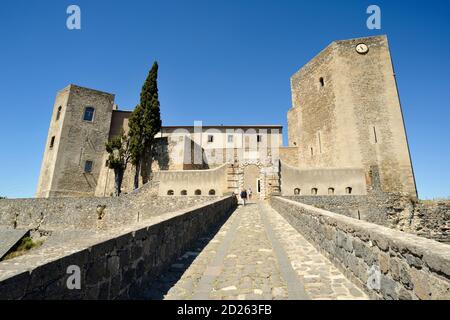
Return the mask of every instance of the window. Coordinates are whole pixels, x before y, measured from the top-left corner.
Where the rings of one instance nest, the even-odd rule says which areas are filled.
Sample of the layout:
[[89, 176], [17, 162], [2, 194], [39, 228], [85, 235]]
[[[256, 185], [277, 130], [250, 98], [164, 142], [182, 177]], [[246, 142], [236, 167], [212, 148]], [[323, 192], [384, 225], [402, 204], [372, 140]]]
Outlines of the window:
[[301, 189], [297, 188], [295, 188], [294, 191], [294, 195], [300, 195], [301, 191]]
[[328, 189], [328, 193], [329, 195], [333, 195], [335, 191], [335, 189], [331, 187], [329, 188]]
[[84, 113], [83, 120], [86, 121], [92, 122], [94, 118], [95, 109], [92, 107], [86, 107]]
[[233, 135], [228, 135], [227, 140], [228, 138], [228, 143], [232, 143], [233, 141]]
[[316, 188], [312, 188], [311, 191], [312, 196], [313, 195], [317, 195], [318, 191], [318, 189]]
[[201, 191], [202, 190], [198, 189], [194, 191], [196, 192], [193, 194], [197, 195], [201, 195]]
[[93, 168], [93, 161], [89, 160], [87, 160], [86, 162], [85, 160], [84, 172], [87, 173], [91, 173]]
[[50, 147], [51, 150], [53, 148], [55, 140], [55, 136], [54, 135], [51, 139], [50, 144], [49, 148]]
[[59, 106], [58, 109], [56, 117], [56, 121], [58, 121], [59, 120], [62, 108], [62, 106]]
[[321, 87], [324, 87], [324, 78], [322, 77], [320, 77], [319, 81], [321, 85]]
[[216, 190], [212, 189], [208, 191], [210, 192], [207, 194], [211, 195], [215, 195], [215, 191]]
[[208, 135], [208, 143], [212, 143], [214, 140], [214, 136], [212, 135]]
[[257, 135], [257, 141], [258, 143], [262, 141], [262, 135]]
[[345, 189], [346, 193], [347, 194], [351, 194], [352, 192], [352, 188], [350, 187], [348, 187]]
[[168, 190], [167, 193], [167, 195], [174, 195], [174, 191], [172, 190]]
[[179, 193], [182, 195], [187, 195], [187, 191], [185, 190], [183, 190]]
[[314, 155], [313, 147], [310, 148], [311, 156], [312, 158]]

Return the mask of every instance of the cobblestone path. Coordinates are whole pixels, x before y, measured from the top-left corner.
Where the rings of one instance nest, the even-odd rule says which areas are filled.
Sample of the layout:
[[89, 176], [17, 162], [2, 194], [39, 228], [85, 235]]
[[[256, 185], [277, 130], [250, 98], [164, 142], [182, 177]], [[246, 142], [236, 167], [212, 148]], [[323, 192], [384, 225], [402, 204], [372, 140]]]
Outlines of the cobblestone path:
[[169, 270], [151, 285], [151, 289], [146, 297], [150, 299], [235, 299], [239, 300], [254, 299], [367, 299], [366, 295], [350, 281], [307, 241], [280, 215], [265, 202], [258, 201], [238, 208], [218, 231], [198, 241], [196, 250], [186, 252]]

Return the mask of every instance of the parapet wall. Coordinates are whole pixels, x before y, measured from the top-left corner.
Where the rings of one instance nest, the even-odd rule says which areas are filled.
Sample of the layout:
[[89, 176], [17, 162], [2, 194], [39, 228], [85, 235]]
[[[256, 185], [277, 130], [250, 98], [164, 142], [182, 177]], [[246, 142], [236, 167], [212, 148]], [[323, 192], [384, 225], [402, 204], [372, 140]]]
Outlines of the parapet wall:
[[329, 195], [330, 193], [336, 195], [344, 195], [349, 192], [354, 195], [365, 195], [367, 192], [365, 174], [363, 168], [329, 168], [307, 169], [300, 169], [280, 161], [281, 167], [281, 194], [287, 196], [294, 195], [297, 191], [301, 195], [311, 195], [313, 187], [317, 191], [317, 195]]
[[359, 220], [363, 220], [392, 228], [421, 236], [441, 242], [450, 244], [450, 203], [445, 201], [416, 201], [407, 195], [383, 193], [381, 192], [371, 192], [366, 195], [322, 196], [288, 196], [284, 198], [310, 205], [354, 218]]
[[279, 197], [271, 197], [271, 205], [295, 228], [324, 254], [353, 281], [365, 289], [371, 297], [385, 299], [450, 299], [450, 246], [432, 240], [345, 216]]
[[[0, 262], [0, 299], [127, 299], [143, 297], [150, 284], [200, 237], [226, 218], [236, 208], [236, 197], [230, 196], [182, 211], [161, 215], [133, 225], [83, 237], [69, 243], [63, 243], [55, 247], [39, 249], [36, 253], [32, 253], [9, 260]], [[81, 289], [68, 289], [66, 285], [70, 275], [66, 269], [73, 264], [80, 268]]]
[[58, 230], [103, 230], [134, 223], [165, 213], [180, 210], [204, 202], [213, 200], [218, 198], [211, 196], [179, 196], [170, 198], [162, 197], [157, 197], [158, 184], [151, 182], [132, 193], [118, 197], [94, 197], [72, 198], [41, 198], [19, 199], [0, 199], [0, 225], [8, 228], [27, 229]]
[[196, 195], [196, 191], [199, 190], [202, 195], [208, 195], [213, 192], [214, 195], [223, 195], [227, 190], [227, 165], [225, 164], [217, 168], [204, 170], [183, 170], [159, 171], [154, 173], [154, 179], [159, 182], [159, 195], [164, 196], [171, 192], [175, 195], [181, 195], [184, 190], [188, 196]]

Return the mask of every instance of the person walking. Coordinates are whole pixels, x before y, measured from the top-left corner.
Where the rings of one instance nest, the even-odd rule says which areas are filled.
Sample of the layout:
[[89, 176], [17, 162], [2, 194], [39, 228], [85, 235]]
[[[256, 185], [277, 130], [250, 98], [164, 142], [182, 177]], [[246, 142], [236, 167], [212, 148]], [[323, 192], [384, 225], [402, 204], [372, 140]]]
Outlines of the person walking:
[[247, 193], [249, 201], [253, 200], [252, 199], [252, 189], [249, 187], [247, 191]]
[[242, 198], [243, 206], [247, 205], [246, 204], [247, 196], [247, 191], [244, 189], [243, 188], [240, 194], [241, 200]]

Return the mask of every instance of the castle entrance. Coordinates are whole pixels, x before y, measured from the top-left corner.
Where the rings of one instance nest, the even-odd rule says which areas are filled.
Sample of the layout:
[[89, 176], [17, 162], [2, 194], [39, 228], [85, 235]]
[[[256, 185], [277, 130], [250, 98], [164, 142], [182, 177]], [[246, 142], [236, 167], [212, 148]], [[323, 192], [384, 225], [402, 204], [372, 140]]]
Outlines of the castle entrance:
[[260, 190], [260, 181], [259, 183], [260, 175], [260, 169], [257, 165], [253, 164], [245, 166], [244, 171], [244, 178], [243, 180], [244, 182], [242, 187], [248, 190], [250, 187], [252, 191], [252, 198], [256, 200], [259, 196], [258, 190]]

